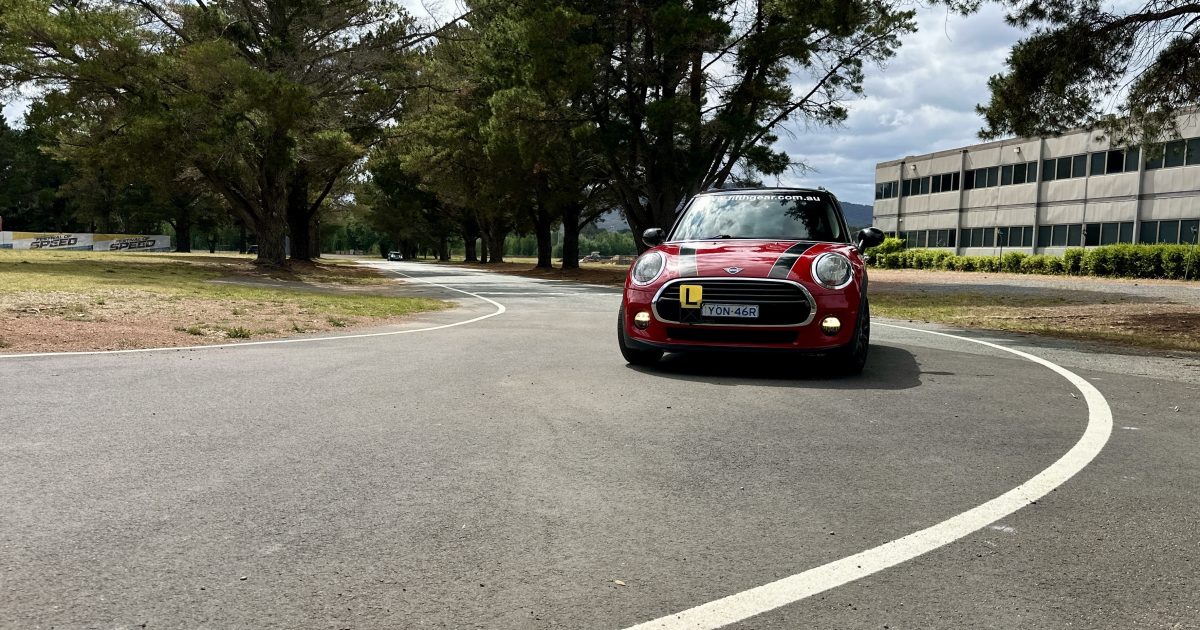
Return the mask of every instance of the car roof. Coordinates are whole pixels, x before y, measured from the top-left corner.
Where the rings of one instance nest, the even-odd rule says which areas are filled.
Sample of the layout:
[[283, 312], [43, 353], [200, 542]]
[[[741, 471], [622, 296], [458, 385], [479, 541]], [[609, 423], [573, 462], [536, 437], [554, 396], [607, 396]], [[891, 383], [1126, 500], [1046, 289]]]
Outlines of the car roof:
[[731, 194], [760, 194], [766, 192], [787, 192], [794, 193], [796, 192], [832, 195], [830, 191], [818, 188], [794, 187], [741, 187], [739, 188], [715, 188], [698, 193], [694, 196], [722, 195]]

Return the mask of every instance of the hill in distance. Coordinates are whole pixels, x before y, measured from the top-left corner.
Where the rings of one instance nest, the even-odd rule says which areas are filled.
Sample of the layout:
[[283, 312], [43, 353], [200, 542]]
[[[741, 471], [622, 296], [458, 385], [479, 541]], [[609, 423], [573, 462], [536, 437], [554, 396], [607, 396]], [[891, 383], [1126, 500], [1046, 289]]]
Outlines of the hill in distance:
[[858, 204], [842, 201], [841, 203], [847, 224], [852, 228], [860, 229], [872, 225], [873, 211], [873, 206], [862, 204]]

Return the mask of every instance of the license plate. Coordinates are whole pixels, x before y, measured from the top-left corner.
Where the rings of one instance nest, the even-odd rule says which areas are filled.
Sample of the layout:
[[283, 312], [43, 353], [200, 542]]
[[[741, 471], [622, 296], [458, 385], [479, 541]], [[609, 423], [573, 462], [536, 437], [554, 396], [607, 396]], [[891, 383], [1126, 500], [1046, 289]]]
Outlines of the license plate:
[[702, 305], [702, 315], [708, 317], [752, 318], [757, 318], [759, 314], [759, 305], [706, 303]]

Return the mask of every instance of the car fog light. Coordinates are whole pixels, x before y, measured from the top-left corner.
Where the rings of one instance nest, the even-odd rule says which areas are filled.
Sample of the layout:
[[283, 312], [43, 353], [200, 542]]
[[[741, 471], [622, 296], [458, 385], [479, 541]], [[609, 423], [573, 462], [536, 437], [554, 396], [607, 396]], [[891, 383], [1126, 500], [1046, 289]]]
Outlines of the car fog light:
[[651, 317], [649, 311], [641, 311], [634, 316], [634, 325], [639, 329], [643, 330], [647, 328], [650, 322]]
[[823, 319], [820, 325], [822, 331], [827, 335], [835, 335], [841, 330], [841, 323], [838, 318], [830, 316]]

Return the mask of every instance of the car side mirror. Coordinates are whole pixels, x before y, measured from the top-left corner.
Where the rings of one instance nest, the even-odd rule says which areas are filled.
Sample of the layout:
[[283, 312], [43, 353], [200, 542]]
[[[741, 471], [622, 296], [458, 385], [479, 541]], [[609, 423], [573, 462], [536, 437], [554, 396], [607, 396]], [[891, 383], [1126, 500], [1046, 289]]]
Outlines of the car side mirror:
[[651, 228], [644, 231], [642, 235], [642, 239], [644, 243], [651, 247], [657, 246], [663, 242], [665, 237], [664, 231], [660, 228]]
[[856, 238], [856, 245], [858, 249], [863, 250], [880, 245], [884, 240], [885, 236], [881, 229], [873, 227], [867, 227], [857, 233]]

